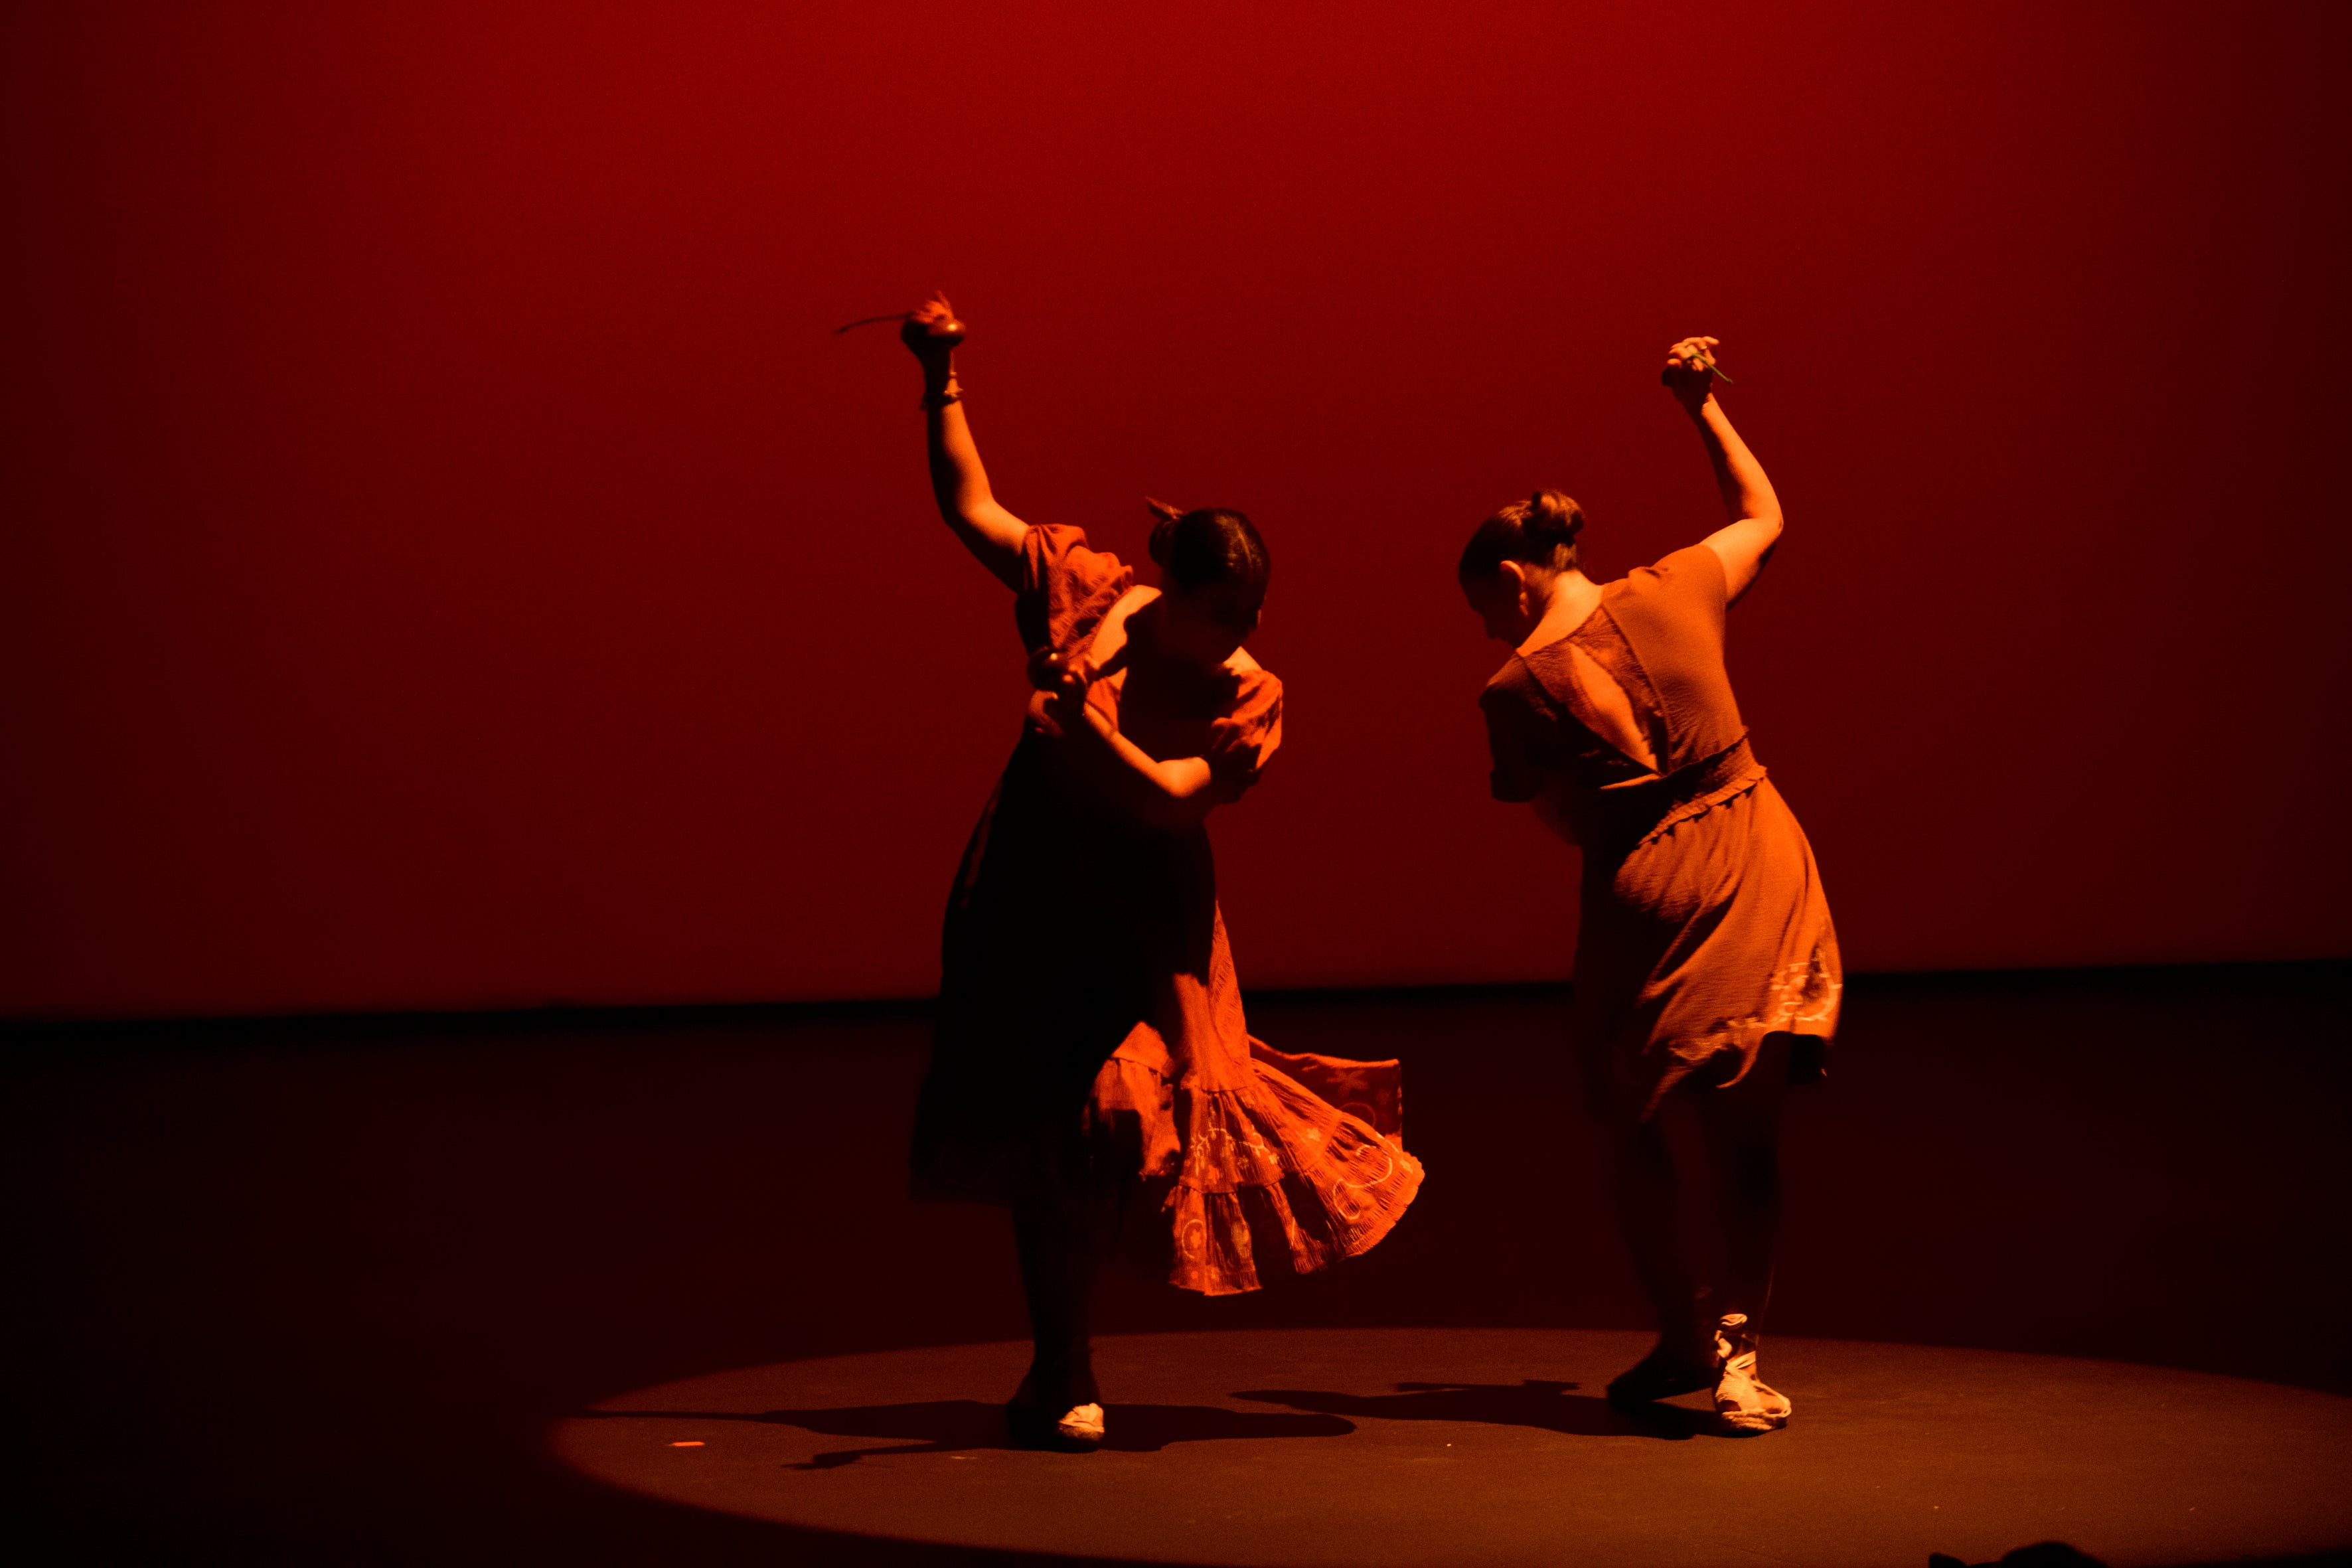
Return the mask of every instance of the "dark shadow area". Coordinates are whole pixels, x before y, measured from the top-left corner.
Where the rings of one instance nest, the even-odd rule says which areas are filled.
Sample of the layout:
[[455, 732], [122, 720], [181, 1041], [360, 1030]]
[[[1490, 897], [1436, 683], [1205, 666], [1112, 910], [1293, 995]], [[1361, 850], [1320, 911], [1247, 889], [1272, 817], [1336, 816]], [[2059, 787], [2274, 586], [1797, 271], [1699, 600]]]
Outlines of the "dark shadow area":
[[2106, 1564], [2063, 1542], [2048, 1541], [2016, 1549], [1991, 1563], [1971, 1565], [1946, 1553], [1930, 1553], [1928, 1568], [2106, 1568]]
[[[905, 1455], [1029, 1448], [1010, 1435], [1002, 1406], [965, 1399], [883, 1405], [751, 1413], [629, 1410], [588, 1410], [576, 1413], [576, 1418], [742, 1422], [795, 1426], [819, 1435], [907, 1439], [905, 1443], [820, 1454], [796, 1469], [833, 1469], [874, 1454]], [[1173, 1443], [1243, 1439], [1346, 1436], [1356, 1429], [1351, 1422], [1330, 1415], [1281, 1415], [1194, 1405], [1111, 1404], [1106, 1407], [1108, 1429], [1104, 1450], [1156, 1453]]]
[[[1024, 1337], [1024, 1312], [1001, 1212], [908, 1201], [903, 1154], [929, 1033], [920, 1006], [12, 1026], [0, 1033], [0, 1212], [15, 1284], [5, 1301], [20, 1407], [43, 1412], [13, 1473], [6, 1533], [43, 1563], [604, 1563], [877, 1560], [871, 1542], [818, 1548], [774, 1528], [619, 1496], [572, 1476], [545, 1453], [547, 1425], [565, 1413], [678, 1378], [801, 1357]], [[2315, 964], [1856, 979], [1827, 1085], [1791, 1097], [1786, 1157], [1790, 1217], [1773, 1326], [1779, 1332], [2097, 1356], [2352, 1392], [2352, 1211], [2337, 1198], [2352, 1152], [2352, 1057], [2339, 1044], [2352, 967]], [[1641, 1327], [1643, 1312], [1600, 1203], [1598, 1144], [1577, 1108], [1560, 988], [1251, 997], [1253, 1030], [1281, 1049], [1404, 1059], [1408, 1138], [1433, 1174], [1412, 1213], [1367, 1258], [1247, 1297], [1202, 1301], [1146, 1280], [1115, 1280], [1100, 1319], [1105, 1333], [1333, 1325]], [[1559, 1395], [1569, 1420], [1601, 1420], [1600, 1402]]]
[[1578, 1384], [1529, 1379], [1517, 1385], [1401, 1382], [1395, 1394], [1355, 1395], [1331, 1392], [1270, 1390], [1239, 1392], [1234, 1397], [1358, 1419], [1439, 1421], [1526, 1426], [1569, 1435], [1600, 1436], [1639, 1436], [1681, 1442], [1711, 1430], [1710, 1414], [1664, 1403], [1622, 1408], [1597, 1395], [1569, 1393]]

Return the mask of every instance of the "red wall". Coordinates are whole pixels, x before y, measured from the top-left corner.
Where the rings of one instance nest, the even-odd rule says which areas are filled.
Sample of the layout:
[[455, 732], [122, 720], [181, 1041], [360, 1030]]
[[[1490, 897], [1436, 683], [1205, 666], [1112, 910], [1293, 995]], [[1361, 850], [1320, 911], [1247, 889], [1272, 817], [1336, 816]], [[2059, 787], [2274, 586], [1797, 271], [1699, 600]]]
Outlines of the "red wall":
[[1021, 665], [1006, 602], [929, 512], [911, 366], [886, 334], [826, 331], [943, 284], [972, 323], [970, 411], [1007, 504], [1136, 551], [1144, 494], [1247, 508], [1269, 534], [1277, 573], [1257, 654], [1289, 682], [1288, 745], [1259, 792], [1215, 826], [1243, 975], [1255, 984], [1505, 979], [1565, 973], [1573, 868], [1524, 813], [1487, 804], [1475, 690], [1498, 658], [1456, 600], [1450, 562], [1484, 511], [1543, 482], [1580, 496], [1597, 567], [1613, 574], [1697, 537], [1717, 517], [1696, 444], [1652, 378], [1664, 344], [1691, 331], [1723, 336], [1731, 408], [1773, 474], [1791, 520], [1782, 555], [1735, 621], [1734, 668], [1760, 749], [1813, 836], [1853, 963], [1881, 968], [2272, 958], [2352, 952], [2340, 745], [2347, 510], [2336, 307], [2347, 268], [2342, 10], [2332, 6], [965, 5], [16, 5], [7, 14], [5, 542], [0, 542], [0, 1008], [78, 1014], [916, 994], [933, 983], [938, 910], [963, 837], [1016, 732]]

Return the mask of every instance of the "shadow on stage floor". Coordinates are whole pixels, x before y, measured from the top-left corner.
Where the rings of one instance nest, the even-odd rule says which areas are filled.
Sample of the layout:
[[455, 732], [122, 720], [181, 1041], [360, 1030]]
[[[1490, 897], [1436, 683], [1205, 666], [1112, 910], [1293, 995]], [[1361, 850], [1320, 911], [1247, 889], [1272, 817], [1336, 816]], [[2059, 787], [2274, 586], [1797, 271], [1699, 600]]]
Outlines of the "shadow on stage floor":
[[1667, 1404], [1622, 1410], [1597, 1394], [1569, 1393], [1576, 1384], [1525, 1379], [1515, 1384], [1434, 1384], [1402, 1380], [1394, 1394], [1364, 1395], [1325, 1391], [1285, 1390], [1241, 1390], [1235, 1397], [1331, 1415], [1396, 1421], [1428, 1421], [1517, 1426], [1576, 1436], [1622, 1436], [1684, 1441], [1706, 1432], [1709, 1423], [1700, 1411]]
[[[919, 1007], [28, 1026], [7, 1031], [5, 1124], [16, 1430], [16, 1538], [51, 1540], [50, 1562], [462, 1563], [987, 1562], [954, 1550], [840, 1540], [609, 1492], [548, 1457], [547, 1423], [633, 1388], [798, 1358], [1017, 1338], [1024, 1327], [1001, 1215], [906, 1202], [898, 1168], [927, 1028]], [[2352, 1061], [2342, 1049], [2343, 964], [1859, 979], [1829, 1085], [1794, 1099], [1787, 1163], [1792, 1214], [1774, 1328], [1786, 1334], [2137, 1361], [2352, 1394], [2352, 1221], [2342, 1200]], [[1408, 1135], [1432, 1173], [1423, 1201], [1379, 1251], [1328, 1274], [1213, 1302], [1122, 1280], [1105, 1312], [1116, 1332], [1408, 1326], [1633, 1327], [1642, 1313], [1597, 1204], [1595, 1155], [1561, 1050], [1564, 992], [1536, 990], [1254, 997], [1253, 1027], [1279, 1048], [1405, 1058]], [[1507, 1383], [1378, 1394], [1267, 1390], [1252, 1436], [1316, 1436], [1377, 1416], [1508, 1422], [1537, 1397]], [[961, 1442], [999, 1390], [951, 1390], [935, 1403], [799, 1412], [841, 1426], [842, 1447]], [[1218, 1441], [1244, 1412], [1167, 1405], [1121, 1441], [1168, 1447]], [[1543, 1406], [1539, 1419], [1605, 1426], [1614, 1416], [1582, 1391]]]
[[[793, 1467], [814, 1469], [836, 1468], [871, 1454], [909, 1455], [1021, 1448], [1008, 1435], [1001, 1403], [950, 1400], [815, 1409], [780, 1409], [749, 1413], [642, 1410], [579, 1412], [575, 1418], [739, 1422], [793, 1426], [814, 1434], [890, 1439], [877, 1447], [825, 1451]], [[1121, 1403], [1118, 1426], [1101, 1447], [1108, 1452], [1159, 1453], [1173, 1443], [1346, 1436], [1353, 1424], [1327, 1415], [1286, 1415], [1237, 1412], [1212, 1406]]]

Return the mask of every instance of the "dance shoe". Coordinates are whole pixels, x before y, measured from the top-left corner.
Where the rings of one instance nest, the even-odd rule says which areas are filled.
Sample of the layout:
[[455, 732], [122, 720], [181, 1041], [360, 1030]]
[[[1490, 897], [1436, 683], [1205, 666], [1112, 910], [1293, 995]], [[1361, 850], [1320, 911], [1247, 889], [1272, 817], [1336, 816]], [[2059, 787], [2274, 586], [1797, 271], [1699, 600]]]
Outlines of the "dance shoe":
[[1102, 1405], [1092, 1402], [1070, 1408], [1055, 1423], [1055, 1433], [1063, 1441], [1090, 1448], [1099, 1446], [1106, 1435], [1105, 1411]]
[[1757, 1376], [1758, 1340], [1745, 1313], [1727, 1313], [1720, 1319], [1715, 1342], [1718, 1364], [1714, 1396], [1718, 1431], [1727, 1436], [1755, 1436], [1780, 1428], [1788, 1423], [1792, 1408], [1790, 1401]]
[[1024, 1446], [1069, 1452], [1091, 1452], [1102, 1443], [1106, 1434], [1105, 1411], [1099, 1403], [1090, 1402], [1067, 1407], [1055, 1416], [1042, 1402], [1032, 1380], [1025, 1377], [1013, 1399], [1004, 1407], [1007, 1424], [1015, 1441]]

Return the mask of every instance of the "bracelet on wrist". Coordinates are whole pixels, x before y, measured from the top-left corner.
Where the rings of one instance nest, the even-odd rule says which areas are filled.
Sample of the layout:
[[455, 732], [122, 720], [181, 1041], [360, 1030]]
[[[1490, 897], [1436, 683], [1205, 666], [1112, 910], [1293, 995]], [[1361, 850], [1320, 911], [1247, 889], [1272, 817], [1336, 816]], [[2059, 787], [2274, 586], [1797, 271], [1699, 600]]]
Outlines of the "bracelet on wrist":
[[955, 377], [951, 375], [943, 385], [934, 390], [926, 390], [918, 405], [927, 411], [938, 409], [961, 401], [963, 390]]

